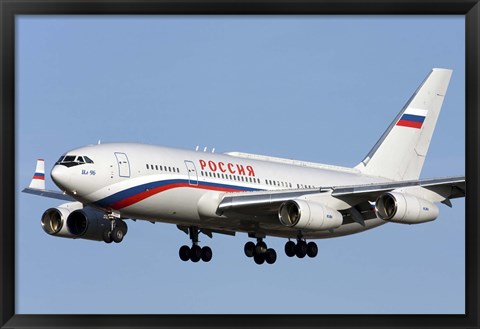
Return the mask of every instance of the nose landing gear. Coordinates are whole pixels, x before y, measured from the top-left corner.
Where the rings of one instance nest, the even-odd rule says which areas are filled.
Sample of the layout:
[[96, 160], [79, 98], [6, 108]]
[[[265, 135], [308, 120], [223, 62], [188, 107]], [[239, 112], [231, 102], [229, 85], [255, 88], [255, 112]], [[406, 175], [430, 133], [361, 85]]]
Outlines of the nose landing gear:
[[103, 241], [107, 243], [111, 243], [112, 241], [116, 243], [118, 243], [122, 242], [128, 230], [128, 226], [127, 225], [123, 220], [119, 219], [113, 219], [109, 222], [111, 223], [111, 227], [105, 230], [103, 234]]

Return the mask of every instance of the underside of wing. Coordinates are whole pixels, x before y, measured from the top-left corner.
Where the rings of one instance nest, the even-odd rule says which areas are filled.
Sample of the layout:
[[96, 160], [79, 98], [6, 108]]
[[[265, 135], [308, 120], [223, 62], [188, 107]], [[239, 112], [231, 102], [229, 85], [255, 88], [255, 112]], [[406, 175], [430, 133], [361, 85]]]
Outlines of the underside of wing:
[[70, 196], [59, 191], [46, 190], [42, 189], [28, 188], [23, 188], [22, 192], [40, 196], [52, 198], [61, 200], [72, 201], [77, 201], [74, 199]]
[[[343, 218], [343, 224], [356, 222], [363, 226], [366, 220], [375, 218], [375, 203], [378, 198], [392, 191], [398, 194], [405, 194], [421, 200], [426, 200], [430, 203], [441, 202], [451, 207], [450, 199], [457, 198], [465, 196], [465, 177], [450, 177], [446, 178], [396, 182], [389, 182], [377, 184], [326, 187], [318, 189], [310, 189], [230, 193], [224, 195], [217, 208], [217, 214], [229, 217], [242, 217], [261, 222], [279, 223], [282, 219], [282, 207], [293, 206], [306, 210], [322, 214], [328, 217], [328, 211], [332, 210], [335, 213], [340, 213]], [[288, 222], [283, 224], [288, 226]]]

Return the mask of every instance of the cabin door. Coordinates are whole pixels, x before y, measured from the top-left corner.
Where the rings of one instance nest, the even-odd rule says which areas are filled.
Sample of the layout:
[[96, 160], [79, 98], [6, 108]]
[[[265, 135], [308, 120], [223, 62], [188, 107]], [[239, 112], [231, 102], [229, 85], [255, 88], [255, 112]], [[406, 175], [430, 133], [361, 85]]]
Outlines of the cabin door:
[[192, 185], [197, 186], [198, 184], [198, 177], [195, 165], [192, 161], [185, 160], [185, 164], [187, 169], [189, 181], [189, 185]]
[[115, 152], [115, 156], [117, 160], [119, 176], [122, 177], [129, 178], [130, 176], [130, 167], [128, 159], [126, 154], [125, 153]]

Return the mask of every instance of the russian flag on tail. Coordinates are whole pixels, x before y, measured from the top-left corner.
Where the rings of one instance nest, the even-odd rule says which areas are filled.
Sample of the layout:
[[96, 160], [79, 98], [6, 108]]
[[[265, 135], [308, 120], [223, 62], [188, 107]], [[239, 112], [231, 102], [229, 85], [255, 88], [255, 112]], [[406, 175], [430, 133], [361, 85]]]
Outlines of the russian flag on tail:
[[34, 172], [33, 178], [29, 186], [30, 188], [39, 189], [45, 189], [45, 176], [44, 169], [45, 165], [43, 159], [38, 159], [37, 161], [35, 173]]
[[428, 111], [423, 109], [411, 108], [407, 108], [400, 119], [397, 123], [396, 126], [401, 126], [419, 129], [422, 127], [424, 121]]

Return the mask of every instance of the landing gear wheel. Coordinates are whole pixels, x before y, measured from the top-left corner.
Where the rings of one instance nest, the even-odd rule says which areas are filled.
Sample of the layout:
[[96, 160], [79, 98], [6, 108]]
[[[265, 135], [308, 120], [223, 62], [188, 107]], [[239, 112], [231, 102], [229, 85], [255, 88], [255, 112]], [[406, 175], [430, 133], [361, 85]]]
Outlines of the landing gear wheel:
[[192, 262], [198, 262], [201, 258], [201, 248], [197, 245], [193, 245], [190, 251], [190, 258]]
[[244, 249], [245, 255], [248, 257], [252, 257], [254, 256], [255, 248], [256, 247], [254, 242], [250, 241], [245, 244]]
[[288, 257], [292, 257], [295, 256], [295, 242], [291, 241], [288, 241], [285, 245], [285, 253]]
[[111, 230], [105, 230], [102, 236], [104, 242], [108, 244], [112, 242], [113, 241], [112, 238], [110, 231]]
[[261, 241], [257, 242], [257, 243], [255, 247], [255, 254], [265, 254], [267, 250], [267, 246], [265, 242]]
[[318, 247], [315, 242], [309, 242], [307, 245], [307, 255], [311, 258], [313, 258], [317, 256], [318, 252]]
[[266, 253], [265, 256], [265, 261], [269, 264], [274, 264], [277, 258], [277, 255], [275, 250], [271, 248], [269, 248]]
[[183, 245], [179, 250], [179, 256], [182, 261], [188, 261], [190, 258], [190, 247], [186, 246], [188, 245]]
[[211, 248], [207, 246], [201, 248], [201, 257], [202, 261], [207, 262], [209, 262], [212, 258], [213, 254]]
[[303, 258], [306, 256], [307, 252], [307, 244], [305, 241], [301, 240], [299, 240], [295, 248], [295, 253], [298, 258]]
[[254, 257], [254, 260], [256, 264], [260, 265], [264, 263], [265, 261], [265, 255], [263, 254], [256, 254], [252, 257]]
[[119, 243], [123, 240], [124, 234], [123, 230], [121, 228], [117, 227], [115, 227], [111, 233], [112, 239], [115, 243]]

